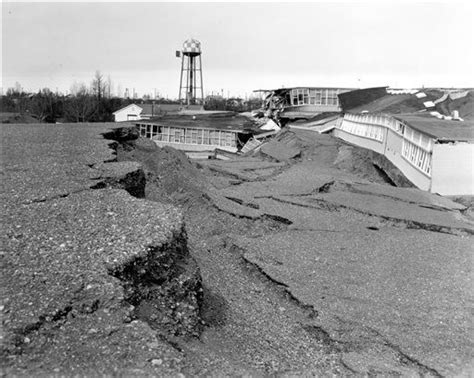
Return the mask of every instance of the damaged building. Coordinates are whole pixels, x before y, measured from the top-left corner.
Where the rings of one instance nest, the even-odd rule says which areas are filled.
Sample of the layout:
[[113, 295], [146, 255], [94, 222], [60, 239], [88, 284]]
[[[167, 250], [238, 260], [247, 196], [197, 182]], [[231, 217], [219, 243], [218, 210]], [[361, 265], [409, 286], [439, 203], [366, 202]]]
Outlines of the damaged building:
[[[474, 195], [473, 167], [474, 145], [474, 120], [468, 119], [464, 120], [458, 116], [441, 115], [436, 109], [436, 97], [440, 95], [435, 91], [429, 91], [393, 92], [384, 88], [372, 88], [343, 94], [340, 98], [344, 112], [343, 118], [338, 121], [332, 131], [333, 135], [355, 145], [372, 150], [388, 158], [405, 176], [409, 180], [420, 189], [443, 195]], [[469, 97], [469, 91], [464, 95]]]
[[279, 120], [280, 124], [285, 124], [290, 120], [310, 118], [317, 114], [326, 113], [337, 113], [341, 111], [338, 95], [353, 90], [348, 88], [318, 87], [293, 87], [289, 88], [269, 89], [261, 89], [253, 91], [264, 95], [263, 108], [267, 117]]

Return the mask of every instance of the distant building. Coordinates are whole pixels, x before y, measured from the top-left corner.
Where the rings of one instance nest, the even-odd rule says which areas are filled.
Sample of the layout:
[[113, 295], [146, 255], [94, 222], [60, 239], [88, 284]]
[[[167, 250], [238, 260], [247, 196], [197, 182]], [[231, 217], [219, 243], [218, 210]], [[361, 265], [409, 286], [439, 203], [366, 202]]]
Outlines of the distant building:
[[365, 113], [346, 112], [342, 120], [333, 131], [334, 135], [352, 144], [378, 152], [390, 160], [405, 176], [409, 180], [420, 189], [443, 195], [474, 195], [474, 172], [473, 168], [474, 146], [474, 121], [461, 122], [450, 120], [440, 120], [428, 114], [424, 115], [416, 114], [400, 114], [392, 115], [381, 113]]
[[115, 122], [133, 121], [137, 120], [148, 119], [167, 113], [175, 113], [181, 110], [182, 105], [178, 104], [131, 104], [127, 106], [118, 110], [113, 113]]

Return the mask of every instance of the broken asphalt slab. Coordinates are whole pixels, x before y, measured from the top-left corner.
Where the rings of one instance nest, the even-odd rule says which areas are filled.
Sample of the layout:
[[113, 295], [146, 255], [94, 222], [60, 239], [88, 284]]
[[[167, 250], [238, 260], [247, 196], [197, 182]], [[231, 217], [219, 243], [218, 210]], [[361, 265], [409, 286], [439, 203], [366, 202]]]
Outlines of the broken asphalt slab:
[[263, 144], [260, 150], [263, 154], [268, 156], [278, 161], [287, 161], [294, 158], [298, 157], [301, 153], [300, 149], [294, 146], [290, 146], [279, 141], [273, 140], [269, 142], [264, 144]]
[[178, 373], [183, 355], [167, 343], [159, 339], [147, 323], [136, 320], [130, 300], [137, 290], [129, 276], [134, 269], [139, 269], [134, 276], [146, 275], [147, 262], [162, 251], [185, 250], [182, 214], [172, 206], [135, 198], [126, 192], [144, 191], [143, 171], [137, 163], [104, 163], [115, 159], [114, 151], [109, 146], [112, 142], [101, 135], [118, 126], [111, 124], [98, 124], [42, 125], [2, 125], [2, 252], [1, 256], [2, 318], [2, 371], [14, 375], [86, 374], [165, 375]]
[[[470, 313], [468, 304], [471, 296], [469, 268], [472, 250], [472, 239], [424, 231], [384, 229], [379, 231], [369, 230], [353, 230], [351, 226], [342, 231], [289, 231], [267, 237], [235, 240], [236, 245], [246, 251], [245, 259], [260, 268], [274, 280], [286, 286], [288, 291], [302, 303], [317, 309], [319, 316], [311, 326], [322, 328], [343, 353], [343, 360], [354, 371], [363, 372], [377, 367], [381, 361], [396, 371], [400, 369], [400, 360], [403, 356], [425, 367], [425, 373], [451, 374], [472, 361], [472, 346], [470, 338]], [[383, 351], [375, 353], [378, 348]]]
[[[344, 172], [339, 172], [318, 167], [313, 162], [304, 162], [293, 166], [268, 180], [261, 182], [245, 182], [239, 185], [213, 191], [213, 195], [222, 197], [213, 203], [227, 212], [246, 217], [250, 212], [256, 216], [268, 213], [287, 218], [285, 210], [274, 210], [270, 200], [262, 202], [264, 198], [297, 206], [319, 209], [337, 210], [345, 208], [360, 212], [387, 221], [394, 222], [407, 227], [431, 229], [451, 233], [474, 233], [474, 223], [460, 212], [466, 208], [448, 199], [412, 188], [398, 188], [386, 185], [372, 183]], [[297, 216], [291, 222], [298, 222]]]

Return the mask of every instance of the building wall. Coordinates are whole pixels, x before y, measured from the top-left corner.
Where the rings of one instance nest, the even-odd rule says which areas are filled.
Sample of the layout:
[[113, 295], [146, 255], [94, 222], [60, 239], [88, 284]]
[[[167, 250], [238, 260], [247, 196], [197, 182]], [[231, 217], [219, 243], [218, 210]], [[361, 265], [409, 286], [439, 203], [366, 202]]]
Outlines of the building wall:
[[430, 191], [431, 185], [432, 147], [435, 144], [433, 140], [413, 130], [408, 126], [398, 121], [387, 115], [366, 113], [368, 114], [346, 114], [341, 124], [334, 131], [334, 135], [352, 144], [369, 149], [383, 155], [399, 169], [407, 179], [420, 189]]
[[407, 179], [419, 188], [423, 190], [429, 191], [430, 189], [431, 177], [410, 163], [406, 158], [402, 156], [403, 142], [403, 136], [388, 128], [384, 155], [402, 172]]
[[459, 143], [439, 144], [434, 144], [432, 169], [433, 171], [433, 178], [431, 188], [431, 192], [443, 195], [474, 195], [474, 144], [458, 142]]
[[290, 106], [313, 105], [332, 106], [339, 107], [339, 101], [338, 94], [343, 92], [343, 89], [327, 88], [295, 88], [290, 90], [289, 94]]
[[352, 134], [336, 128], [333, 132], [333, 135], [357, 146], [372, 150], [385, 156], [402, 172], [405, 177], [417, 187], [423, 190], [429, 191], [430, 189], [431, 177], [410, 163], [406, 158], [402, 156], [403, 136], [387, 128], [386, 131], [383, 142], [373, 140]]
[[150, 138], [159, 146], [170, 146], [176, 149], [188, 151], [211, 151], [217, 148], [232, 152], [237, 152], [237, 132], [228, 130], [211, 129], [203, 128], [191, 128], [175, 126], [168, 126], [149, 123], [137, 123], [136, 126], [141, 137]]
[[141, 119], [140, 115], [142, 111], [142, 109], [135, 105], [131, 105], [133, 106], [128, 106], [115, 112], [114, 114], [114, 118], [115, 122], [121, 122], [135, 120], [139, 120]]
[[178, 150], [195, 152], [202, 151], [214, 151], [216, 148], [234, 153], [238, 151], [237, 147], [225, 146], [205, 145], [189, 144], [179, 143], [160, 141], [156, 139], [152, 139], [159, 147], [163, 147], [168, 146]]
[[286, 106], [284, 112], [291, 112], [295, 111], [302, 112], [312, 112], [316, 113], [327, 112], [338, 112], [342, 109], [337, 105], [300, 105], [296, 106]]
[[333, 135], [350, 143], [364, 148], [369, 149], [381, 154], [384, 154], [384, 150], [385, 146], [383, 142], [355, 135], [340, 129], [334, 129]]

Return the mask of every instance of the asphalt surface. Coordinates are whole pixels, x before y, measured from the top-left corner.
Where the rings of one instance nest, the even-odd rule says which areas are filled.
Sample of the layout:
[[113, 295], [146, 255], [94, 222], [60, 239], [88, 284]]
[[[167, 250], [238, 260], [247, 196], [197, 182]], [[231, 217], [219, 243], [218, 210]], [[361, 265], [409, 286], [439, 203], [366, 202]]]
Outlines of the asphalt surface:
[[132, 319], [133, 306], [126, 302], [122, 271], [148, 256], [149, 250], [172, 242], [182, 235], [182, 214], [172, 206], [150, 202], [132, 197], [127, 191], [134, 191], [143, 174], [139, 164], [130, 162], [103, 164], [115, 158], [109, 142], [100, 135], [110, 129], [112, 124], [36, 125], [2, 125], [2, 188], [1, 195], [2, 217], [1, 290], [2, 302], [0, 310], [2, 323], [2, 371], [8, 375], [101, 374], [149, 375], [178, 373], [182, 356], [166, 342], [160, 341], [145, 322]]

